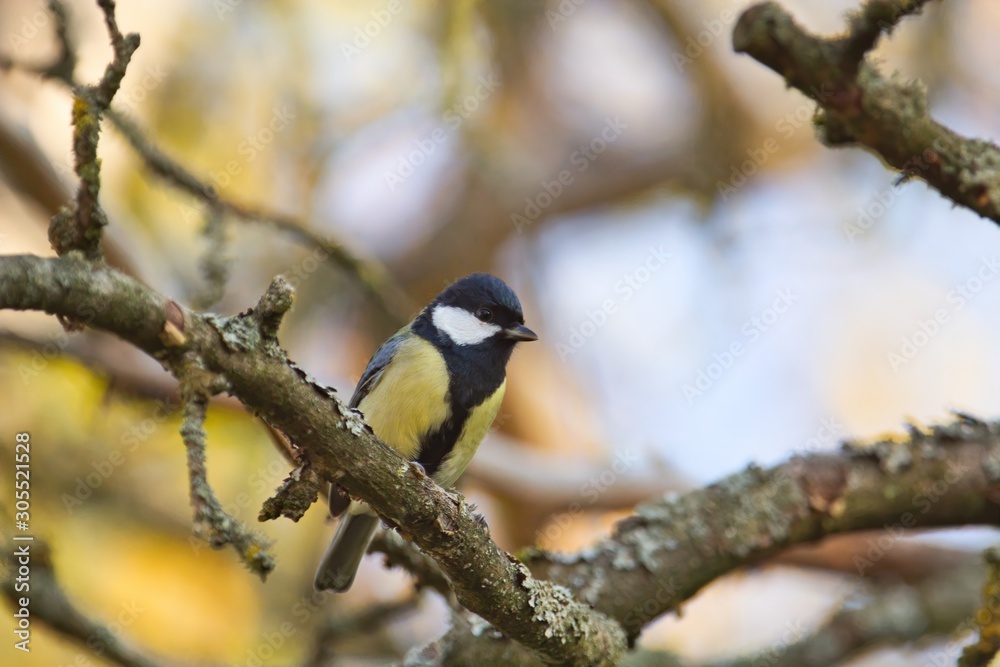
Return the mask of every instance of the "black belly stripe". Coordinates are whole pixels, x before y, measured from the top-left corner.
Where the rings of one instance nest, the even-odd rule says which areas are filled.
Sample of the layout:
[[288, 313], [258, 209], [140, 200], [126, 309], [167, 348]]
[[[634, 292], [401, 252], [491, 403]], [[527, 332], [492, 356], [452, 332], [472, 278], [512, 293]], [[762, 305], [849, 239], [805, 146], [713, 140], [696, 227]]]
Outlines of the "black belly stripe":
[[429, 434], [423, 439], [417, 460], [424, 468], [426, 473], [433, 478], [445, 459], [455, 446], [467, 419], [470, 411], [452, 401], [451, 409], [453, 414], [438, 430]]

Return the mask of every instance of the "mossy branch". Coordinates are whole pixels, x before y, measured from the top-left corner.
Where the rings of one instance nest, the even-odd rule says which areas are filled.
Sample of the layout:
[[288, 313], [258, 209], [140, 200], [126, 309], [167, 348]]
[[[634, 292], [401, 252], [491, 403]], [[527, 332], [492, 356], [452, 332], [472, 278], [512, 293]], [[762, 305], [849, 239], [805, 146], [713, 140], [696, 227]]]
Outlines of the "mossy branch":
[[[708, 487], [677, 496], [658, 499], [637, 508], [635, 514], [617, 524], [611, 537], [577, 554], [556, 554], [530, 550], [520, 556], [534, 576], [563, 584], [580, 600], [622, 624], [633, 643], [644, 627], [663, 614], [675, 610], [713, 580], [739, 568], [762, 561], [791, 546], [817, 541], [829, 535], [875, 529], [887, 540], [883, 552], [890, 551], [900, 539], [932, 526], [1000, 525], [1000, 424], [987, 424], [962, 415], [957, 421], [925, 431], [913, 430], [909, 437], [862, 444], [845, 444], [841, 451], [798, 457], [768, 470], [753, 466]], [[414, 653], [411, 665], [447, 665], [458, 656], [475, 656], [485, 664], [538, 665], [537, 659], [501, 636], [474, 625], [463, 629], [458, 623], [426, 650]], [[854, 559], [858, 574], [863, 576], [880, 556], [860, 554]]]

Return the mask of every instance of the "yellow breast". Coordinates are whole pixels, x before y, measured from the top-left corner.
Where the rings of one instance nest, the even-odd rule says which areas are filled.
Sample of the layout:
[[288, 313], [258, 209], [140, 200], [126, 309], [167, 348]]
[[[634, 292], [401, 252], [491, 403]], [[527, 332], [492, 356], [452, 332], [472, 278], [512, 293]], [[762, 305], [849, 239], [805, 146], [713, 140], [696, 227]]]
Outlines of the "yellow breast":
[[450, 414], [448, 391], [449, 384], [447, 368], [442, 357], [428, 341], [413, 335], [401, 343], [383, 377], [358, 406], [376, 435], [385, 443], [395, 448], [403, 456], [411, 460], [416, 458], [420, 449], [420, 439], [430, 430], [441, 424]]

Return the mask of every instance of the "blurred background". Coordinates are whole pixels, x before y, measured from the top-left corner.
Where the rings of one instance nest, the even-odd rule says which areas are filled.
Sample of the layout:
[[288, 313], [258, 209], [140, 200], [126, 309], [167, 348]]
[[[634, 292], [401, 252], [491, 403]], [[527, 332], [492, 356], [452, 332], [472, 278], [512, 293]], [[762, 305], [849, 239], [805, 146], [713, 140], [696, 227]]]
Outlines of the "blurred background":
[[[502, 547], [575, 550], [597, 541], [641, 499], [703, 485], [752, 463], [775, 464], [792, 455], [950, 418], [952, 409], [994, 419], [1000, 404], [1000, 353], [991, 336], [1000, 326], [1000, 237], [994, 225], [947, 201], [918, 181], [903, 183], [867, 152], [824, 149], [813, 136], [813, 104], [752, 59], [731, 53], [730, 35], [744, 1], [406, 2], [122, 0], [118, 25], [143, 37], [115, 103], [158, 146], [225, 197], [249, 208], [284, 215], [383, 264], [409, 301], [389, 316], [332, 260], [289, 231], [224, 216], [150, 172], [135, 151], [106, 122], [100, 145], [109, 252], [135, 275], [180, 302], [230, 315], [253, 304], [275, 274], [294, 276], [300, 295], [282, 330], [282, 343], [299, 365], [347, 397], [370, 355], [393, 327], [452, 280], [473, 271], [493, 271], [514, 287], [541, 342], [519, 348], [510, 366], [506, 404], [463, 484]], [[129, 642], [173, 662], [217, 664], [309, 664], [322, 637], [340, 664], [383, 664], [444, 631], [448, 606], [432, 591], [413, 599], [408, 577], [369, 556], [350, 595], [315, 601], [312, 574], [333, 530], [319, 504], [299, 522], [256, 523], [258, 509], [290, 469], [260, 424], [227, 398], [214, 402], [209, 417], [209, 479], [226, 508], [273, 539], [278, 566], [265, 585], [242, 568], [232, 550], [213, 551], [193, 537], [174, 383], [156, 363], [104, 334], [65, 334], [52, 317], [0, 312], [0, 451], [10, 462], [15, 431], [32, 433], [33, 527], [51, 546], [56, 571], [70, 598]], [[713, 664], [735, 655], [781, 653], [843, 609], [878, 595], [876, 583], [859, 577], [851, 556], [870, 548], [860, 537], [831, 554], [804, 554], [798, 564], [769, 564], [719, 580], [673, 616], [647, 627], [640, 646], [677, 653], [689, 664]], [[14, 68], [0, 74], [0, 252], [49, 254], [47, 220], [73, 192], [70, 98], [65, 87]], [[873, 53], [883, 70], [927, 84], [933, 115], [963, 135], [1000, 139], [996, 2], [933, 3], [919, 18], [907, 20]], [[903, 539], [884, 576], [918, 588], [923, 564], [977, 562], [991, 531], [961, 530]], [[0, 52], [20, 63], [48, 63], [57, 55], [53, 20], [40, 0], [0, 2]], [[102, 17], [93, 1], [68, 6], [80, 81], [95, 82], [111, 57]], [[921, 642], [885, 641], [866, 648], [843, 665], [904, 665], [956, 656], [954, 623]], [[103, 664], [101, 658], [36, 625], [32, 665]], [[813, 31], [837, 33], [856, 2], [782, 2]], [[367, 626], [349, 625], [376, 601], [390, 611]], [[223, 288], [205, 276], [229, 273]], [[4, 641], [0, 662], [16, 657]]]

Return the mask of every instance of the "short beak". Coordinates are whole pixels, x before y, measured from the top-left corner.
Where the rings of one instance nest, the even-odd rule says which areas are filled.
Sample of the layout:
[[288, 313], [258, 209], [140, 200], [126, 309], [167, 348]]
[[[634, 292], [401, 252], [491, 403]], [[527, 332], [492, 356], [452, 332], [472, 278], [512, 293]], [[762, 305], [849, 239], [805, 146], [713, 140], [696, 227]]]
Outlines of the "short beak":
[[504, 329], [503, 334], [505, 338], [516, 341], [534, 341], [538, 340], [538, 336], [531, 330], [523, 325], [517, 325]]

